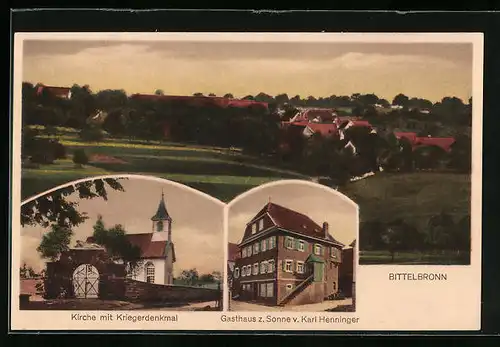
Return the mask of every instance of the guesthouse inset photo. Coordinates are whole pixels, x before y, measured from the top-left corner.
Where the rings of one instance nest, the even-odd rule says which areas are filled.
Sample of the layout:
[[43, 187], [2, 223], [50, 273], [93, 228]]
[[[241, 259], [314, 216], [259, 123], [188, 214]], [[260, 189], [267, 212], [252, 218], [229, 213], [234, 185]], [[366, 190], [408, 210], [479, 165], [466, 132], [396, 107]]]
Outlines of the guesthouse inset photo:
[[[22, 229], [21, 234], [22, 245], [20, 277], [20, 309], [33, 310], [133, 310], [140, 309], [155, 310], [210, 311], [222, 309], [222, 276], [224, 264], [223, 229], [223, 204], [214, 199], [179, 184], [156, 178], [150, 179], [138, 176], [118, 177], [111, 176], [70, 184], [23, 203], [21, 218]], [[191, 218], [195, 214], [200, 218]]]
[[358, 208], [352, 201], [333, 190], [317, 184], [298, 181], [281, 181], [256, 188], [234, 200], [229, 206], [228, 267], [229, 311], [355, 311], [355, 277], [357, 225]]

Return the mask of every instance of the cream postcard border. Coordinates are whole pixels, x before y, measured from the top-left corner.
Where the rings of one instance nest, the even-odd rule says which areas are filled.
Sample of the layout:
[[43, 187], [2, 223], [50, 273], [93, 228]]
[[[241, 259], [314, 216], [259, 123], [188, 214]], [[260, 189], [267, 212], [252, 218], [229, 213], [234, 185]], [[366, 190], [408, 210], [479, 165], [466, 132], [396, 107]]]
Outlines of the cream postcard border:
[[[12, 260], [11, 277], [11, 330], [155, 330], [159, 331], [180, 330], [328, 330], [336, 331], [363, 330], [476, 330], [480, 329], [481, 273], [482, 130], [483, 63], [483, 33], [279, 33], [16, 33], [14, 41], [13, 84], [12, 185], [11, 202], [12, 222], [10, 255]], [[473, 101], [471, 200], [471, 225], [472, 241], [471, 262], [470, 266], [396, 266], [384, 265], [356, 266], [356, 313], [331, 313], [251, 312], [177, 312], [178, 321], [174, 323], [150, 322], [129, 323], [125, 322], [82, 322], [70, 320], [71, 311], [19, 311], [19, 257], [20, 225], [16, 222], [20, 212], [20, 185], [21, 169], [20, 152], [22, 60], [22, 43], [24, 39], [44, 40], [90, 40], [103, 39], [119, 41], [149, 41], [153, 40], [178, 41], [192, 41], [196, 40], [213, 41], [260, 42], [266, 41], [309, 42], [424, 43], [473, 43]], [[447, 272], [450, 281], [430, 284], [388, 281], [388, 273], [395, 272]], [[263, 323], [232, 323], [223, 321], [223, 317], [235, 316], [266, 317], [296, 318], [299, 322]], [[322, 323], [306, 324], [300, 321], [304, 317], [359, 317], [358, 324], [336, 324]], [[223, 238], [227, 242], [227, 219]], [[225, 290], [224, 303], [228, 300]], [[89, 312], [98, 316], [100, 312]], [[224, 272], [225, 281], [228, 275]], [[224, 258], [227, 262], [227, 253]]]

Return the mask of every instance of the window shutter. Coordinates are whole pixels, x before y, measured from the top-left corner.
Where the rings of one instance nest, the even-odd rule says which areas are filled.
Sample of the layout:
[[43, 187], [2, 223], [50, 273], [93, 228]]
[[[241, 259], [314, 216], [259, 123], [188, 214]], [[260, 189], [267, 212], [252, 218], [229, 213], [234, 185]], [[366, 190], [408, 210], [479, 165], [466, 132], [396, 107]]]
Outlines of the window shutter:
[[286, 269], [286, 261], [282, 260], [280, 261], [282, 265], [282, 270], [285, 271]]
[[286, 236], [282, 239], [284, 240], [284, 244], [283, 244], [286, 249], [287, 245], [288, 236]]

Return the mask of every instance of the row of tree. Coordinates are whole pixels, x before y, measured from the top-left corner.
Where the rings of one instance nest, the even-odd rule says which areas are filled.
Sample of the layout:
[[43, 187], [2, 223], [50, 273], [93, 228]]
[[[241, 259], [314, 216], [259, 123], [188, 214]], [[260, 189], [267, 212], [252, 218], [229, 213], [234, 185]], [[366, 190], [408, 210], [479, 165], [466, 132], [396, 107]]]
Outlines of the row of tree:
[[463, 216], [459, 221], [455, 222], [452, 216], [444, 212], [433, 216], [429, 219], [425, 230], [420, 230], [400, 219], [395, 220], [387, 223], [375, 220], [362, 223], [360, 230], [360, 250], [365, 251], [371, 251], [373, 250], [390, 252], [393, 261], [396, 252], [400, 252], [404, 251], [428, 253], [449, 251], [453, 251], [459, 254], [469, 254], [471, 245], [470, 222], [470, 215]]

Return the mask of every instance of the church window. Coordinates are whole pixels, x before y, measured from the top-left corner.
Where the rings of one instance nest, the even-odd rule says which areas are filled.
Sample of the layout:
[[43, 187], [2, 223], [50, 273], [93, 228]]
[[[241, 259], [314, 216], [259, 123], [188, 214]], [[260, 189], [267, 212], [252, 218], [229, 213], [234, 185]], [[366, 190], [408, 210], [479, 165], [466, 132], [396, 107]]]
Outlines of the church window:
[[158, 221], [157, 224], [157, 231], [159, 232], [163, 231], [163, 228], [164, 226], [162, 221]]
[[145, 265], [146, 282], [149, 283], [154, 283], [155, 279], [155, 267], [153, 263], [149, 262]]

